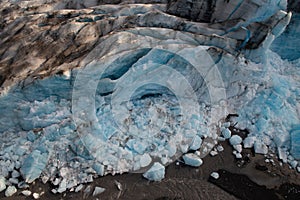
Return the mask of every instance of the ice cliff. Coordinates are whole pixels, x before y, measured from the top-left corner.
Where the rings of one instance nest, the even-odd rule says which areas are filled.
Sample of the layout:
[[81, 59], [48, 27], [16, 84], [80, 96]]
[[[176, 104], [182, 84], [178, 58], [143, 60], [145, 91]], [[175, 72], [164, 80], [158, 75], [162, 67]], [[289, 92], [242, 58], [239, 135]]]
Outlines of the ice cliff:
[[[21, 188], [41, 177], [44, 182], [49, 181], [57, 187], [57, 192], [63, 192], [80, 184], [93, 181], [94, 177], [127, 172], [145, 172], [144, 176], [151, 180], [161, 180], [165, 173], [163, 167], [185, 154], [183, 158], [193, 165], [198, 166], [202, 164], [202, 160], [223, 136], [232, 137], [224, 123], [228, 114], [238, 114], [232, 121], [238, 128], [248, 129], [250, 133], [244, 141], [244, 146], [253, 147], [257, 153], [276, 152], [284, 162], [289, 162], [295, 168], [299, 165], [300, 155], [300, 97], [299, 47], [295, 45], [299, 31], [299, 14], [290, 8], [296, 8], [293, 1], [276, 0], [262, 1], [252, 0], [206, 1], [202, 0], [152, 1], [135, 0], [131, 1], [74, 1], [15, 1], [5, 0], [0, 2], [1, 11], [0, 52], [0, 81], [1, 85], [0, 114], [0, 177], [7, 186], [15, 185]], [[17, 181], [20, 175], [25, 181]], [[288, 12], [286, 7], [296, 13]]]

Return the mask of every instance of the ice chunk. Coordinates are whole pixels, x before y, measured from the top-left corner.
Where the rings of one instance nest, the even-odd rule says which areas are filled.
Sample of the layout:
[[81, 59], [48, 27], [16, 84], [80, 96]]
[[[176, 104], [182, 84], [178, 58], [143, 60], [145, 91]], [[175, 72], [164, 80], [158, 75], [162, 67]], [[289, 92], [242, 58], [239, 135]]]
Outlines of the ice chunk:
[[24, 196], [29, 196], [33, 193], [32, 192], [28, 190], [25, 190], [21, 192]]
[[96, 172], [98, 175], [103, 176], [104, 174], [104, 166], [98, 163], [95, 163], [93, 166], [93, 168]]
[[222, 127], [229, 128], [230, 126], [230, 122], [226, 122], [222, 124]]
[[244, 148], [252, 148], [254, 145], [256, 138], [251, 136], [246, 138], [245, 138], [243, 142]]
[[218, 151], [220, 152], [224, 151], [224, 147], [222, 145], [218, 145], [217, 148]]
[[107, 189], [100, 187], [98, 187], [96, 186], [93, 193], [93, 196], [96, 196], [102, 193]]
[[6, 179], [4, 177], [0, 176], [0, 192], [4, 191], [6, 188]]
[[191, 150], [197, 150], [201, 147], [202, 139], [198, 136], [196, 135], [193, 139], [192, 143], [190, 147]]
[[65, 179], [63, 179], [60, 184], [58, 189], [57, 192], [62, 193], [66, 191], [67, 187], [67, 180]]
[[17, 185], [19, 181], [17, 178], [9, 178], [9, 180], [8, 181], [13, 184]]
[[201, 158], [196, 155], [192, 153], [188, 153], [188, 154], [183, 155], [183, 159], [185, 163], [186, 164], [194, 167], [198, 167], [202, 165], [203, 162]]
[[237, 152], [241, 153], [242, 151], [242, 145], [238, 144], [239, 145], [233, 145], [233, 147]]
[[268, 152], [268, 147], [263, 143], [259, 141], [256, 141], [254, 144], [254, 149], [255, 153], [262, 154], [267, 154]]
[[290, 136], [291, 138], [291, 154], [295, 157], [293, 158], [300, 159], [300, 125], [296, 126], [292, 129]]
[[114, 182], [118, 190], [121, 191], [123, 190], [122, 185], [119, 181], [115, 180], [114, 181]]
[[11, 175], [13, 177], [11, 178], [16, 178], [20, 176], [20, 173], [18, 171], [14, 170]]
[[35, 199], [39, 199], [40, 198], [40, 194], [36, 193], [33, 193], [33, 198]]
[[215, 172], [213, 172], [209, 175], [215, 179], [219, 179], [219, 173]]
[[140, 161], [140, 165], [141, 167], [145, 167], [149, 165], [152, 161], [152, 159], [149, 154], [145, 154], [141, 156]]
[[6, 195], [4, 196], [9, 197], [16, 193], [17, 191], [16, 187], [14, 186], [10, 186], [6, 189], [5, 194]]
[[278, 148], [277, 150], [279, 158], [280, 159], [285, 163], [287, 163], [287, 150], [283, 148]]
[[221, 132], [223, 136], [225, 139], [229, 139], [231, 136], [231, 131], [227, 128], [222, 127]]
[[235, 155], [235, 156], [237, 159], [241, 159], [242, 157], [241, 153], [237, 152]]
[[165, 167], [159, 163], [157, 162], [155, 162], [151, 168], [146, 172], [142, 175], [149, 180], [154, 181], [160, 181], [164, 178], [165, 174]]
[[75, 192], [78, 192], [83, 189], [83, 185], [81, 184], [77, 186], [75, 190]]
[[219, 152], [212, 150], [210, 153], [211, 156], [215, 156], [219, 154], [217, 153]]
[[34, 150], [25, 160], [20, 170], [27, 183], [32, 183], [35, 179], [39, 178], [39, 177], [46, 166], [46, 165], [48, 161], [48, 154], [46, 153], [41, 153], [40, 151], [36, 150]]
[[237, 135], [233, 135], [229, 140], [229, 141], [232, 146], [241, 144], [242, 142], [242, 138], [241, 137]]

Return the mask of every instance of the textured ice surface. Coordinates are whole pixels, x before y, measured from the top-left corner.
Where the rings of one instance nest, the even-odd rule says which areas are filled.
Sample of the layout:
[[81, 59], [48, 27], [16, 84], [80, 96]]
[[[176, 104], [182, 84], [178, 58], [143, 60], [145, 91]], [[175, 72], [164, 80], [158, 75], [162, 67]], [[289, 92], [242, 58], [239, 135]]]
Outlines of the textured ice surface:
[[155, 162], [149, 170], [142, 175], [149, 180], [154, 181], [160, 181], [164, 178], [165, 174], [165, 167], [161, 164], [157, 162]]
[[183, 159], [185, 163], [186, 164], [194, 167], [198, 167], [201, 166], [203, 162], [201, 158], [195, 154], [191, 153], [190, 153], [183, 155]]
[[295, 158], [299, 160], [300, 158], [300, 125], [295, 125], [297, 126], [294, 126], [290, 132], [291, 136], [290, 141], [291, 139], [291, 153], [294, 157]]

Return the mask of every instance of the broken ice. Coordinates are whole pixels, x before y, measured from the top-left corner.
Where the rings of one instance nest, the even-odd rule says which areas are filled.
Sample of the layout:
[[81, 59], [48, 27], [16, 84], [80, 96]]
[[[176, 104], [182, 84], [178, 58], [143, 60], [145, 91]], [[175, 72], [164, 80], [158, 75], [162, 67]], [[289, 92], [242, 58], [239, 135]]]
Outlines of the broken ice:
[[164, 178], [165, 174], [165, 167], [159, 163], [157, 162], [155, 162], [149, 170], [142, 175], [149, 180], [154, 181], [160, 181]]

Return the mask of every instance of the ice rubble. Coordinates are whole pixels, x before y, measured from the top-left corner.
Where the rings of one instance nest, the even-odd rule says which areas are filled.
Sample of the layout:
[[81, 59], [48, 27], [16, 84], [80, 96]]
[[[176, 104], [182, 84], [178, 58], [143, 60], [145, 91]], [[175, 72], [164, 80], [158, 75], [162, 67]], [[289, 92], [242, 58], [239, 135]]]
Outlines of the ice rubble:
[[[241, 138], [231, 135], [228, 122], [219, 127], [216, 125], [230, 113], [236, 113], [240, 116], [235, 119], [238, 128], [248, 128], [250, 133], [243, 143], [244, 147], [254, 147], [256, 152], [265, 154], [269, 151], [276, 151], [282, 160], [289, 163], [295, 168], [299, 166], [300, 154], [299, 139], [300, 109], [299, 101], [300, 87], [299, 60], [291, 62], [282, 59], [276, 54], [267, 50], [272, 42], [284, 29], [289, 20], [290, 15], [280, 10], [287, 6], [279, 0], [271, 13], [262, 8], [255, 16], [248, 16], [247, 20], [237, 23], [236, 30], [219, 31], [220, 27], [205, 27], [190, 23], [183, 31], [170, 30], [168, 26], [173, 26], [177, 21], [160, 13], [156, 14], [173, 20], [166, 20], [165, 28], [140, 27], [113, 34], [106, 38], [82, 61], [84, 68], [38, 80], [28, 79], [14, 86], [0, 98], [0, 109], [5, 115], [0, 115], [0, 130], [2, 134], [0, 146], [0, 171], [4, 178], [0, 179], [0, 186], [10, 195], [15, 191], [12, 185], [24, 188], [40, 176], [44, 182], [49, 181], [57, 187], [53, 192], [62, 192], [75, 187], [77, 192], [82, 189], [81, 183], [91, 182], [97, 176], [135, 171], [146, 172], [142, 175], [150, 180], [158, 181], [163, 179], [165, 172], [164, 166], [183, 156], [185, 163], [192, 166], [200, 166], [203, 158], [217, 143], [219, 132], [234, 145], [236, 158], [241, 157]], [[236, 57], [237, 50], [250, 40], [248, 32], [258, 26], [254, 22], [265, 22], [271, 15], [272, 21], [266, 39], [259, 48], [240, 51], [247, 57], [256, 62], [245, 60], [242, 56]], [[234, 9], [216, 19], [221, 21], [243, 13]], [[153, 17], [144, 17], [138, 21], [139, 26], [149, 25]], [[18, 170], [22, 174], [24, 181], [17, 180]], [[200, 150], [193, 153], [186, 153], [190, 150]], [[113, 8], [107, 5], [108, 10]]]

